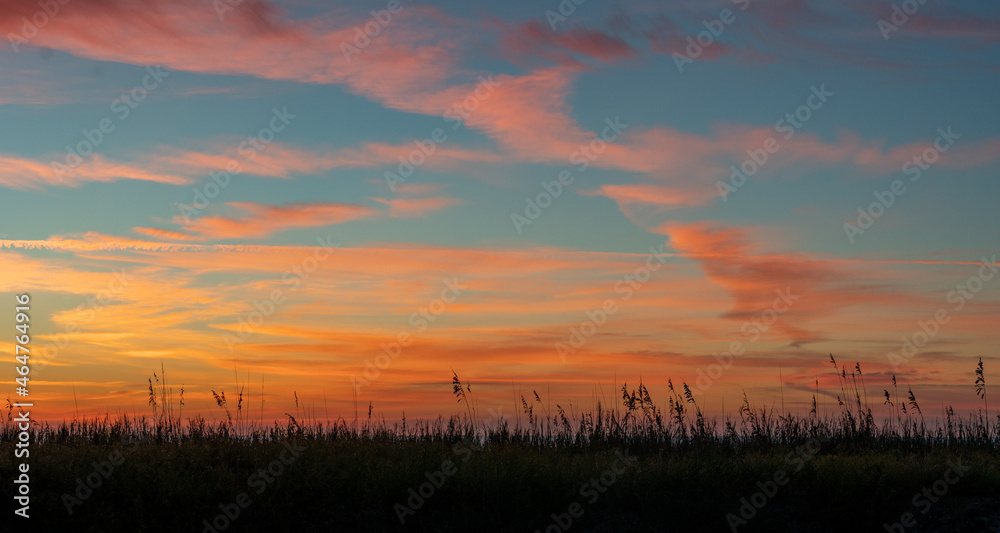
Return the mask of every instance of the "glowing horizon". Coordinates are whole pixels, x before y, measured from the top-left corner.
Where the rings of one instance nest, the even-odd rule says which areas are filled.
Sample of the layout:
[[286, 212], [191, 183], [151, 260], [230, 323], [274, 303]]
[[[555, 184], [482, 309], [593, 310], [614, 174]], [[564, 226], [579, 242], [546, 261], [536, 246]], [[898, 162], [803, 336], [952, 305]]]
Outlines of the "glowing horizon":
[[[687, 6], [635, 0], [616, 6], [556, 2], [506, 6], [390, 1], [380, 5], [186, 0], [136, 8], [127, 0], [73, 0], [41, 18], [38, 4], [1, 0], [0, 111], [9, 127], [0, 134], [0, 281], [9, 303], [0, 308], [0, 323], [14, 326], [14, 294], [31, 294], [33, 418], [52, 421], [111, 413], [150, 414], [148, 380], [164, 369], [176, 403], [184, 387], [185, 415], [221, 418], [210, 391], [225, 392], [231, 409], [242, 386], [248, 411], [270, 420], [310, 409], [319, 419], [366, 417], [367, 404], [390, 421], [463, 413], [451, 392], [452, 371], [471, 385], [480, 414], [515, 419], [521, 395], [579, 412], [620, 402], [620, 386], [646, 384], [656, 401], [666, 403], [668, 382], [689, 384], [704, 412], [733, 414], [743, 399], [806, 414], [818, 385], [818, 402], [833, 412], [839, 390], [830, 354], [849, 371], [860, 363], [876, 411], [892, 378], [914, 390], [930, 420], [947, 404], [964, 411], [979, 409], [972, 372], [982, 356], [988, 385], [1000, 378], [995, 329], [1000, 311], [996, 231], [1000, 137], [995, 97], [999, 8], [970, 2], [923, 5], [905, 17], [858, 0], [834, 7], [796, 0], [779, 5], [733, 0]], [[6, 397], [17, 402], [12, 369]]]

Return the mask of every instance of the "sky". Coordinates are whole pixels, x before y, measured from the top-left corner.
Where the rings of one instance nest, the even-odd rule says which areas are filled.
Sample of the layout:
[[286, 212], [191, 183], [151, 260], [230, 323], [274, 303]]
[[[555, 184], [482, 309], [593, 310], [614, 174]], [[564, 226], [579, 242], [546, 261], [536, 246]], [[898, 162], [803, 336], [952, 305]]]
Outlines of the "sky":
[[[830, 355], [849, 372], [859, 363], [874, 406], [892, 378], [912, 388], [930, 416], [946, 405], [976, 410], [973, 369], [982, 356], [988, 385], [998, 380], [998, 223], [1000, 6], [990, 2], [745, 0], [718, 1], [362, 2], [187, 0], [153, 4], [123, 0], [0, 1], [0, 293], [0, 323], [16, 326], [15, 295], [30, 294], [31, 399], [38, 419], [150, 413], [148, 379], [184, 391], [184, 414], [220, 418], [211, 392], [244, 393], [248, 411], [267, 420], [294, 414], [349, 421], [369, 407], [386, 420], [445, 417], [466, 410], [451, 393], [453, 373], [466, 383], [480, 415], [515, 420], [521, 394], [578, 413], [618, 402], [622, 386], [646, 385], [657, 402], [666, 402], [668, 382], [689, 385], [702, 410], [733, 415], [745, 393], [752, 403], [805, 414], [815, 393], [822, 412], [834, 412], [839, 386]], [[10, 369], [6, 398], [17, 401], [14, 369]]]

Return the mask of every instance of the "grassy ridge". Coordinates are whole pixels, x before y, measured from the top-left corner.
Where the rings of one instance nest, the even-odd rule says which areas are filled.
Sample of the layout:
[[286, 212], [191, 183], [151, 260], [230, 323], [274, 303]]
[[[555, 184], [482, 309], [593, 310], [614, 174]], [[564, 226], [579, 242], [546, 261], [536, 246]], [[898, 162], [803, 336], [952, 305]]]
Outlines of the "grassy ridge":
[[[720, 445], [628, 450], [639, 462], [615, 479], [592, 505], [580, 492], [581, 486], [610, 469], [616, 460], [616, 446], [546, 447], [515, 441], [485, 443], [480, 450], [468, 439], [466, 456], [453, 450], [462, 438], [400, 440], [381, 437], [314, 438], [303, 434], [290, 440], [304, 450], [258, 495], [247, 478], [279, 457], [284, 449], [282, 440], [250, 441], [219, 437], [190, 438], [178, 443], [147, 441], [138, 443], [47, 443], [39, 447], [32, 463], [33, 521], [42, 530], [105, 531], [110, 523], [125, 531], [202, 531], [201, 520], [220, 514], [219, 504], [232, 504], [240, 491], [252, 493], [254, 501], [231, 525], [230, 531], [301, 531], [320, 526], [350, 531], [544, 531], [552, 513], [565, 513], [571, 503], [580, 502], [584, 512], [571, 529], [582, 531], [728, 531], [726, 513], [739, 514], [740, 498], [748, 498], [782, 469], [790, 479], [739, 531], [800, 531], [873, 530], [868, 526], [897, 521], [904, 511], [914, 511], [912, 496], [942, 478], [951, 460], [969, 468], [928, 513], [924, 525], [958, 513], [977, 497], [1000, 494], [1000, 454], [988, 447], [955, 445], [916, 451], [891, 447], [861, 452], [852, 445], [842, 452], [836, 440], [828, 441], [811, 457], [803, 445], [779, 445], [736, 453]], [[61, 496], [75, 491], [77, 478], [84, 478], [116, 448], [122, 450], [123, 462], [69, 515]], [[393, 506], [407, 504], [407, 496], [450, 459], [458, 467], [401, 526]], [[5, 442], [0, 465], [9, 473], [11, 449]], [[4, 483], [4, 497], [12, 497], [11, 483]], [[803, 458], [800, 471], [788, 457]], [[990, 516], [965, 517], [970, 524]]]
[[[911, 390], [904, 401], [886, 389], [883, 407], [889, 415], [876, 423], [859, 364], [851, 375], [841, 369], [840, 413], [830, 416], [780, 414], [745, 400], [735, 420], [706, 419], [686, 384], [670, 392], [663, 412], [644, 386], [622, 388], [621, 406], [568, 418], [561, 408], [538, 415], [544, 402], [521, 398], [524, 424], [482, 420], [471, 406], [471, 393], [455, 374], [451, 387], [466, 411], [451, 418], [389, 425], [369, 418], [359, 424], [287, 421], [269, 426], [242, 418], [242, 405], [218, 424], [172, 415], [166, 391], [150, 388], [154, 417], [107, 417], [31, 428], [32, 520], [20, 531], [206, 531], [204, 520], [223, 531], [733, 531], [881, 531], [911, 512], [916, 524], [904, 531], [1000, 531], [1000, 423], [990, 422], [985, 410], [959, 417], [948, 407], [943, 423], [929, 427]], [[13, 495], [13, 442], [19, 433], [9, 419], [0, 428], [0, 467], [5, 479], [0, 492], [9, 502]], [[216, 403], [229, 414], [223, 395]]]

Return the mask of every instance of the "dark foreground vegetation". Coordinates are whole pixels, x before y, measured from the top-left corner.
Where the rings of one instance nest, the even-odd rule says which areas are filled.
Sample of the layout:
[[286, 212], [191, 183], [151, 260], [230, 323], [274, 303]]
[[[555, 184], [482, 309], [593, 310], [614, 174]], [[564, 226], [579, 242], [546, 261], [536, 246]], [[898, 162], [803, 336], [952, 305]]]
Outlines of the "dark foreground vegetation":
[[[960, 417], [947, 407], [938, 422], [927, 422], [915, 395], [886, 390], [879, 406], [870, 405], [859, 365], [851, 374], [842, 368], [837, 415], [798, 417], [744, 402], [737, 417], [719, 422], [705, 418], [687, 386], [670, 387], [661, 411], [644, 385], [621, 387], [621, 403], [572, 418], [558, 404], [552, 413], [537, 395], [521, 399], [520, 422], [485, 421], [473, 410], [469, 389], [455, 376], [452, 387], [465, 412], [446, 420], [388, 425], [369, 418], [361, 422], [303, 423], [290, 414], [285, 422], [268, 427], [242, 418], [242, 404], [223, 422], [209, 425], [199, 417], [183, 421], [171, 411], [168, 392], [150, 389], [153, 417], [107, 417], [31, 429], [31, 519], [2, 519], [3, 531], [435, 531], [616, 532], [761, 531], [771, 532], [908, 531], [1000, 531], [1000, 418], [989, 419], [989, 407]], [[3, 499], [12, 502], [15, 428], [9, 419], [1, 430], [0, 457]], [[218, 407], [231, 412], [220, 394]]]

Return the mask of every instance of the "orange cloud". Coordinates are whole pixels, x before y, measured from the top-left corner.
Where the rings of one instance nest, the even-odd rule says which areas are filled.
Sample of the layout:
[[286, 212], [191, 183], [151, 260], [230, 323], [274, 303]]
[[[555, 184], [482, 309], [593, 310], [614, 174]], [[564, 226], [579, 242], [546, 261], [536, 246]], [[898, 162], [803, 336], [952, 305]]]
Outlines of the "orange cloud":
[[[383, 143], [366, 143], [357, 148], [345, 148], [337, 150], [307, 150], [284, 143], [274, 141], [263, 150], [255, 150], [250, 154], [236, 147], [241, 146], [238, 141], [228, 145], [216, 141], [214, 152], [205, 152], [171, 149], [141, 158], [148, 166], [182, 174], [196, 176], [204, 175], [213, 170], [222, 170], [234, 161], [239, 164], [239, 173], [270, 177], [288, 178], [294, 175], [314, 175], [338, 168], [369, 168], [398, 165], [401, 157], [405, 158], [418, 147], [413, 143], [394, 145]], [[441, 145], [436, 147], [433, 155], [427, 158], [426, 167], [447, 169], [471, 162], [499, 162], [503, 159], [499, 154], [486, 150], [464, 148], [456, 146]]]
[[[373, 216], [378, 212], [370, 207], [357, 204], [320, 202], [289, 204], [285, 206], [275, 206], [249, 202], [233, 202], [226, 205], [249, 214], [239, 217], [211, 216], [201, 217], [184, 226], [184, 230], [203, 239], [260, 238], [291, 229], [331, 225]], [[168, 236], [160, 230], [140, 228], [140, 232], [149, 235], [159, 232], [163, 236]], [[174, 221], [179, 223], [183, 222], [183, 217], [177, 216]]]
[[[547, 247], [527, 249], [465, 248], [399, 245], [331, 249], [303, 278], [282, 279], [314, 254], [314, 246], [267, 246], [158, 243], [96, 234], [39, 241], [0, 241], [0, 268], [9, 273], [0, 289], [10, 292], [32, 291], [35, 312], [50, 316], [57, 332], [38, 330], [39, 348], [51, 344], [70, 323], [81, 327], [43, 372], [50, 381], [122, 381], [136, 384], [137, 400], [156, 359], [163, 358], [176, 383], [188, 383], [190, 408], [197, 413], [198, 392], [231, 382], [233, 359], [221, 335], [239, 331], [240, 324], [277, 290], [283, 299], [235, 352], [241, 372], [267, 373], [267, 391], [296, 387], [300, 396], [323, 393], [310, 376], [323, 376], [332, 403], [351, 403], [349, 376], [357, 374], [403, 329], [416, 338], [365, 393], [393, 392], [392, 397], [421, 398], [430, 414], [448, 406], [433, 399], [439, 380], [449, 392], [441, 369], [455, 368], [464, 379], [472, 379], [488, 398], [495, 376], [508, 376], [530, 388], [553, 377], [553, 392], [588, 399], [590, 388], [614, 371], [630, 381], [640, 374], [646, 382], [661, 382], [667, 377], [695, 379], [695, 370], [711, 361], [708, 355], [743, 337], [741, 323], [756, 318], [774, 302], [774, 290], [789, 287], [798, 298], [740, 363], [729, 392], [773, 378], [773, 366], [783, 364], [803, 375], [811, 374], [809, 363], [783, 363], [781, 357], [815, 358], [821, 366], [827, 354], [788, 344], [840, 339], [864, 362], [883, 354], [923, 316], [912, 309], [934, 309], [941, 303], [904, 289], [916, 281], [942, 281], [942, 267], [952, 266], [943, 281], [967, 277], [968, 261], [894, 264], [863, 260], [836, 260], [802, 254], [764, 253], [753, 231], [702, 224], [664, 227], [677, 251], [628, 301], [614, 289], [617, 282], [645, 263], [646, 254], [584, 252]], [[937, 341], [936, 351], [967, 349], [998, 308], [984, 293]], [[621, 309], [564, 365], [554, 347], [608, 298], [618, 299]], [[421, 332], [411, 316], [440, 296], [445, 276], [464, 286], [463, 294]], [[65, 306], [46, 292], [79, 295], [80, 303], [107, 290], [115, 268], [125, 267], [128, 284], [99, 308]], [[108, 389], [96, 386], [80, 392], [82, 405], [107, 406]], [[901, 266], [925, 274], [900, 279]], [[58, 395], [50, 398], [58, 406], [73, 400]], [[57, 251], [37, 258], [33, 248]], [[268, 402], [285, 400], [271, 391]], [[230, 282], [216, 283], [221, 272]], [[59, 259], [69, 252], [78, 260]]]
[[635, 184], [633, 185], [602, 185], [596, 189], [579, 191], [581, 194], [589, 196], [603, 196], [614, 200], [625, 215], [637, 225], [641, 227], [651, 227], [656, 226], [661, 215], [668, 210], [686, 207], [706, 205], [714, 200], [714, 191], [703, 187], [688, 189], [684, 189], [652, 184]]
[[383, 214], [395, 218], [421, 217], [449, 206], [461, 204], [462, 200], [443, 196], [423, 198], [370, 199], [388, 206], [385, 212], [360, 204], [323, 202], [287, 204], [283, 206], [277, 206], [248, 202], [235, 202], [225, 204], [235, 210], [248, 213], [237, 217], [217, 215], [201, 217], [189, 222], [182, 216], [174, 216], [174, 222], [181, 225], [182, 231], [143, 227], [132, 228], [138, 233], [157, 239], [188, 241], [200, 241], [216, 239], [261, 238], [280, 232], [298, 228], [319, 227], [368, 218]]
[[133, 227], [133, 231], [153, 238], [159, 240], [168, 240], [191, 241], [199, 240], [201, 237], [187, 233], [176, 231], [156, 228], [140, 227]]

